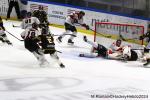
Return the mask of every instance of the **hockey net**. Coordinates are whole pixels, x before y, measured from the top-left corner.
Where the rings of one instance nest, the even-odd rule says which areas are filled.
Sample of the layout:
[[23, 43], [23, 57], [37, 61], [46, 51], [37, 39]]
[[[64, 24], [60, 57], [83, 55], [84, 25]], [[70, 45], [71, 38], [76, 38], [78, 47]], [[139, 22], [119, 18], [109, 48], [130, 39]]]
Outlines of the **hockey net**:
[[[144, 26], [139, 25], [127, 24], [112, 23], [106, 22], [96, 22], [95, 24], [94, 37], [94, 41], [95, 41], [101, 44], [110, 44], [109, 42], [113, 43], [111, 41], [114, 39], [120, 39], [124, 41], [123, 43], [131, 45], [133, 48], [137, 47], [141, 47], [139, 46], [143, 45], [143, 40], [139, 40], [139, 37], [144, 34]], [[99, 37], [104, 37], [105, 39], [105, 40], [101, 38]]]

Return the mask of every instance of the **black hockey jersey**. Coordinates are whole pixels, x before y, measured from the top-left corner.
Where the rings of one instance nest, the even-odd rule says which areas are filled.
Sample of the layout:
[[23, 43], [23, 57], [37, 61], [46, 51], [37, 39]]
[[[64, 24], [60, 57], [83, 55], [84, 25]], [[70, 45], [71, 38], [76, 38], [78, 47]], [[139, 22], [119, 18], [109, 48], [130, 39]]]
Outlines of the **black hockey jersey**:
[[107, 55], [107, 48], [102, 45], [98, 44], [98, 47], [96, 48], [98, 55], [99, 56], [106, 57]]
[[43, 34], [45, 35], [41, 35], [40, 34], [39, 39], [41, 43], [40, 44], [42, 48], [43, 49], [45, 54], [51, 54], [55, 53], [56, 49], [55, 51], [55, 45], [53, 37], [49, 34]]
[[36, 10], [33, 12], [33, 16], [38, 18], [40, 21], [40, 23], [43, 23], [48, 22], [47, 17], [47, 13], [44, 11]]

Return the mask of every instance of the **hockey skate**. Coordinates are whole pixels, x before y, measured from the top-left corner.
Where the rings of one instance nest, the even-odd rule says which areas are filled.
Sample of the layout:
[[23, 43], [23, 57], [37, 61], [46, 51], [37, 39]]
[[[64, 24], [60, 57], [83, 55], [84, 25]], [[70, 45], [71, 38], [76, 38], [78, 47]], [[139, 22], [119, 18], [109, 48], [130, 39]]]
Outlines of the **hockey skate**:
[[50, 64], [49, 63], [44, 57], [41, 57], [39, 60], [40, 64], [39, 62], [40, 67], [46, 67]]
[[73, 45], [74, 43], [70, 38], [68, 41], [68, 45]]
[[62, 41], [62, 37], [60, 36], [56, 39], [58, 43], [61, 43]]
[[9, 41], [7, 41], [5, 42], [9, 45], [11, 45], [13, 44]]
[[143, 64], [143, 66], [146, 66], [150, 64], [150, 59], [148, 59], [146, 63]]
[[84, 57], [84, 54], [79, 54], [79, 57]]
[[62, 62], [60, 65], [61, 68], [65, 68], [65, 64], [64, 66]]
[[44, 61], [40, 62], [39, 66], [40, 64], [40, 67], [46, 67], [50, 64], [49, 63], [48, 61]]

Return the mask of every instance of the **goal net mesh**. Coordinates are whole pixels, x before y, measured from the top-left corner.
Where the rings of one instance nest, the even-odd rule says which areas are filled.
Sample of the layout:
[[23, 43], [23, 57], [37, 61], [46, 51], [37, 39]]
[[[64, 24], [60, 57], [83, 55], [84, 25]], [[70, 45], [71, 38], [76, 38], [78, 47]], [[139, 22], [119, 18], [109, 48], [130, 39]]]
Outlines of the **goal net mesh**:
[[[102, 44], [104, 43], [107, 44], [107, 43], [111, 38], [111, 40], [116, 39], [120, 39], [124, 41], [123, 43], [131, 45], [133, 47], [137, 47], [143, 45], [143, 40], [139, 40], [139, 37], [144, 34], [144, 26], [137, 25], [125, 24], [112, 23], [106, 22], [96, 22], [95, 25], [94, 42], [95, 41]], [[98, 37], [103, 37], [106, 39], [104, 40], [101, 38]]]

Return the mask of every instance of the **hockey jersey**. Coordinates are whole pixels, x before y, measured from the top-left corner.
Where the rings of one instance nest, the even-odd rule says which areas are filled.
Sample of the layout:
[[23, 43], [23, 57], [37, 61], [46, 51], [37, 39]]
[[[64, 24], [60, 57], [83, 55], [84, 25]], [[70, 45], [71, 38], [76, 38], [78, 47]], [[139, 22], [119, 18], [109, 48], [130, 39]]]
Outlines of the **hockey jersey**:
[[38, 18], [34, 17], [30, 17], [28, 18], [24, 18], [21, 24], [21, 28], [24, 29], [28, 29], [32, 28], [32, 25], [33, 23], [40, 24], [40, 20], [39, 22]]
[[55, 49], [55, 45], [53, 37], [49, 34], [44, 34], [39, 36], [40, 44], [45, 54], [53, 54], [56, 50]]

